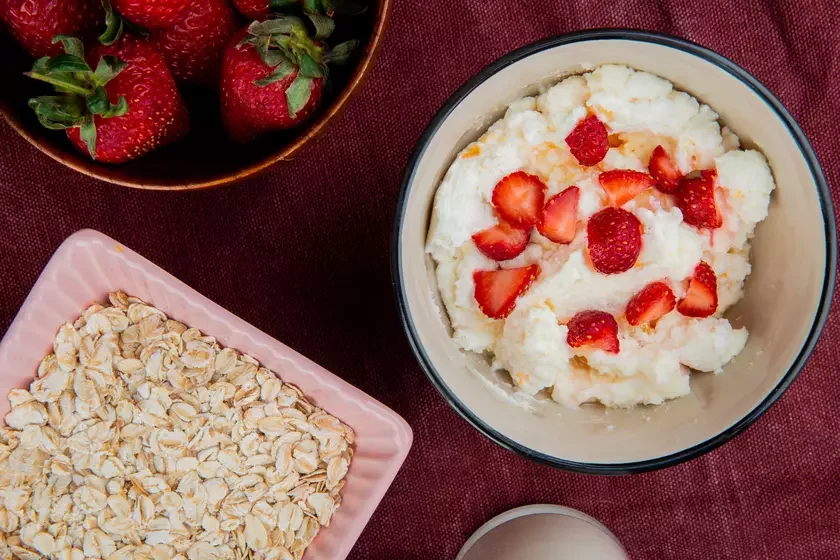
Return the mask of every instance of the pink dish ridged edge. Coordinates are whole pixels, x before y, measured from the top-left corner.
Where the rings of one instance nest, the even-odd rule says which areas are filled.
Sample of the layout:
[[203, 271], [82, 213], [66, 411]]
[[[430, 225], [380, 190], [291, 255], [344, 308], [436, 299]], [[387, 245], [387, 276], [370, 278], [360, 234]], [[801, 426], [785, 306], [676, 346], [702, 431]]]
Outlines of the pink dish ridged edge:
[[412, 443], [412, 431], [406, 422], [389, 408], [211, 301], [160, 268], [114, 240], [94, 230], [82, 230], [68, 237], [55, 252], [32, 289], [0, 344], [0, 420], [9, 411], [8, 392], [11, 388], [28, 388], [43, 357], [51, 350], [55, 334], [61, 325], [78, 317], [81, 311], [93, 303], [105, 303], [110, 291], [121, 289], [159, 308], [169, 316], [216, 338], [223, 345], [251, 355], [286, 381], [299, 387], [310, 400], [352, 427], [356, 433], [355, 452], [342, 494], [342, 502], [329, 527], [323, 528], [305, 554], [305, 559], [342, 559], [347, 556], [404, 462]]

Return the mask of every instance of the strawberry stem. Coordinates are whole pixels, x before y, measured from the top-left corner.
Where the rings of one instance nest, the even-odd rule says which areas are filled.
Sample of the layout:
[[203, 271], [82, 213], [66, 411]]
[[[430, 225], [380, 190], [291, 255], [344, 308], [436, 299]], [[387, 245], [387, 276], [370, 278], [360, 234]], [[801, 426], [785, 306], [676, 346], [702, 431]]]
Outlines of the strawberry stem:
[[63, 91], [71, 93], [75, 93], [86, 96], [91, 94], [95, 91], [84, 88], [74, 83], [61, 79], [35, 72], [28, 72], [23, 74], [31, 78], [51, 84]]
[[111, 102], [104, 86], [126, 67], [126, 63], [116, 56], [102, 56], [94, 71], [84, 59], [84, 47], [79, 39], [58, 34], [53, 42], [62, 41], [66, 54], [49, 57], [43, 57], [35, 61], [30, 72], [24, 74], [29, 77], [52, 85], [62, 95], [34, 97], [28, 101], [43, 127], [53, 130], [80, 129], [80, 136], [91, 158], [95, 159], [97, 133], [94, 117], [106, 118], [122, 116], [129, 111], [128, 103], [124, 96], [120, 96], [115, 104]]

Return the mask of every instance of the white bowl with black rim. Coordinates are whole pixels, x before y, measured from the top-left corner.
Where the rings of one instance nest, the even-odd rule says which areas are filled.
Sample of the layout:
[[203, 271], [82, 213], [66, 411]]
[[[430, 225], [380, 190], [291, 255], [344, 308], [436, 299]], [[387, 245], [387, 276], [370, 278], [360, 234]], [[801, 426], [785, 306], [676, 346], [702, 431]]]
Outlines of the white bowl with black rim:
[[[508, 54], [481, 71], [450, 97], [423, 133], [407, 169], [398, 203], [393, 242], [393, 281], [405, 331], [418, 360], [434, 385], [457, 412], [494, 442], [540, 462], [579, 472], [614, 474], [645, 471], [673, 465], [708, 452], [743, 431], [777, 400], [798, 374], [814, 348], [828, 314], [836, 275], [837, 237], [829, 189], [814, 152], [794, 119], [766, 87], [739, 66], [707, 48], [670, 36], [634, 30], [592, 30], [543, 40]], [[777, 184], [766, 220], [758, 225], [752, 245], [752, 274], [747, 278], [745, 298], [726, 314], [738, 326], [745, 325], [751, 334], [745, 349], [719, 374], [693, 374], [691, 395], [656, 406], [609, 410], [591, 404], [572, 410], [547, 399], [525, 408], [507, 396], [514, 391], [483, 357], [463, 352], [453, 343], [447, 316], [437, 291], [433, 262], [424, 249], [435, 191], [456, 155], [502, 115], [509, 104], [563, 78], [608, 63], [622, 64], [661, 76], [713, 108], [748, 148], [757, 148], [767, 156]]]

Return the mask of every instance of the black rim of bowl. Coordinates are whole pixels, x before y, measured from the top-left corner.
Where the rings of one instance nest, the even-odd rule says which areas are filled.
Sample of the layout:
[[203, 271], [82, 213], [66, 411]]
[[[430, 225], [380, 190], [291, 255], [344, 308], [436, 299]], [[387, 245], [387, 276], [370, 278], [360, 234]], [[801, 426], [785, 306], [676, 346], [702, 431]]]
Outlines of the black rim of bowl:
[[[573, 33], [538, 41], [507, 54], [483, 69], [451, 95], [421, 135], [405, 173], [398, 200], [392, 244], [392, 278], [402, 323], [413, 351], [429, 379], [456, 412], [488, 438], [503, 447], [535, 461], [571, 471], [593, 474], [624, 474], [651, 471], [679, 464], [713, 450], [743, 431], [760, 417], [787, 389], [799, 373], [813, 351], [828, 315], [835, 283], [837, 258], [836, 229], [829, 187], [813, 150], [796, 121], [773, 94], [755, 78], [730, 60], [711, 50], [686, 40], [659, 33], [625, 29], [599, 29]], [[808, 338], [788, 371], [765, 399], [738, 422], [710, 439], [670, 455], [629, 463], [588, 463], [565, 460], [538, 452], [522, 445], [491, 428], [469, 410], [446, 386], [421, 344], [409, 311], [400, 263], [402, 259], [400, 241], [409, 190], [418, 165], [431, 139], [453, 110], [474, 90], [491, 76], [508, 66], [541, 51], [573, 43], [593, 40], [625, 40], [655, 44], [676, 49], [708, 61], [740, 80], [773, 109], [788, 129], [809, 166], [819, 194], [825, 226], [826, 252], [826, 271], [821, 298]]]

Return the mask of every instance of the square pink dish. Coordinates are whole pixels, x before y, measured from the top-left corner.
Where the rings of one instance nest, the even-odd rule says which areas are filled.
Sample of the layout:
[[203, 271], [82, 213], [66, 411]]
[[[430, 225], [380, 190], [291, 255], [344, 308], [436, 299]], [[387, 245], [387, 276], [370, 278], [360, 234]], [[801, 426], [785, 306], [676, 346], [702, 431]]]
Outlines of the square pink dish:
[[250, 354], [286, 381], [299, 387], [311, 401], [351, 426], [356, 433], [355, 452], [342, 494], [343, 500], [329, 527], [323, 528], [305, 554], [306, 559], [342, 559], [347, 556], [405, 460], [412, 442], [412, 430], [402, 418], [379, 402], [211, 301], [139, 255], [99, 232], [85, 229], [72, 235], [58, 248], [33, 287], [0, 345], [0, 419], [10, 410], [7, 395], [10, 388], [28, 388], [42, 358], [51, 351], [55, 334], [61, 325], [78, 317], [81, 311], [94, 302], [106, 303], [108, 292], [120, 289], [157, 307], [169, 316], [218, 339], [220, 344]]

